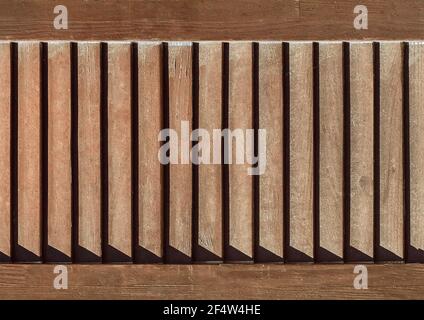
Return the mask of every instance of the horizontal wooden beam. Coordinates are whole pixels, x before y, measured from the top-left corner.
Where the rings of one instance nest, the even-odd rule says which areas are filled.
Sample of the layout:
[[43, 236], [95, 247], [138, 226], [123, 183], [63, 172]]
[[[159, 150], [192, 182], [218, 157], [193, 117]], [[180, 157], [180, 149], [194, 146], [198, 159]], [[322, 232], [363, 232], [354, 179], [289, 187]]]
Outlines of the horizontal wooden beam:
[[368, 265], [368, 289], [354, 289], [353, 282], [356, 276], [353, 272], [355, 265], [351, 264], [316, 265], [309, 264], [297, 265], [284, 265], [280, 264], [266, 265], [261, 264], [193, 265], [67, 265], [68, 273], [68, 289], [54, 289], [53, 282], [58, 275], [54, 273], [55, 264], [29, 265], [0, 265], [0, 298], [5, 299], [424, 299], [424, 266], [415, 264]]
[[[391, 40], [424, 39], [424, 7], [421, 0], [364, 0], [359, 2], [355, 0], [336, 1], [332, 0], [231, 0], [198, 1], [188, 0], [120, 0], [63, 0], [59, 2], [50, 0], [0, 0], [0, 39], [77, 40], [145, 40], [150, 39], [171, 40], [362, 40], [369, 39]], [[62, 29], [56, 30], [53, 23], [55, 16], [54, 9], [59, 3], [67, 7], [69, 22], [67, 30]], [[368, 29], [358, 30], [354, 28], [353, 21], [358, 14], [354, 13], [354, 7], [360, 4], [368, 8]]]

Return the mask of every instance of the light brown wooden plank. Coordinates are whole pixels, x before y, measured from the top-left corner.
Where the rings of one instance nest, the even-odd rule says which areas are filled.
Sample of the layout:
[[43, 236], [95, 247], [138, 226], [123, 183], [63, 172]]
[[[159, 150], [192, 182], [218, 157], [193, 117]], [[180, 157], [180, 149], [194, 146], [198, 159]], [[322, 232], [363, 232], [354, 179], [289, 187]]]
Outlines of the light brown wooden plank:
[[132, 175], [131, 160], [131, 47], [130, 43], [109, 43], [108, 46], [108, 237], [105, 261], [118, 261], [127, 262], [131, 260], [132, 254], [132, 241], [131, 237], [132, 231], [131, 225], [132, 219], [132, 215], [131, 211], [132, 205], [131, 201], [132, 187], [131, 179]]
[[251, 260], [253, 257], [253, 177], [248, 175], [248, 169], [252, 166], [246, 162], [247, 156], [242, 157], [242, 164], [237, 164], [236, 150], [240, 147], [244, 147], [245, 155], [253, 153], [253, 141], [248, 142], [246, 138], [246, 129], [253, 129], [253, 115], [252, 92], [253, 87], [252, 52], [253, 52], [252, 43], [248, 42], [231, 42], [229, 45], [229, 128], [234, 134], [234, 130], [242, 130], [242, 134], [245, 138], [239, 140], [231, 137], [232, 145], [230, 152], [232, 155], [231, 162], [229, 166], [229, 242], [226, 254], [226, 260], [237, 261]]
[[319, 44], [319, 133], [319, 239], [317, 257], [318, 261], [335, 261], [343, 259], [343, 145], [344, 141], [343, 106], [343, 52], [342, 43], [323, 42]]
[[[170, 42], [168, 49], [169, 79], [169, 128], [173, 129], [177, 133], [179, 140], [179, 145], [177, 158], [179, 164], [171, 164], [169, 168], [170, 180], [169, 229], [169, 246], [167, 249], [167, 261], [172, 262], [188, 262], [191, 258], [192, 244], [192, 167], [189, 154], [187, 152], [191, 147], [190, 135], [183, 135], [182, 125], [186, 125], [190, 133], [192, 126], [192, 43], [186, 43]], [[171, 148], [171, 158], [173, 152]]]
[[100, 43], [95, 43], [83, 42], [78, 44], [78, 156], [78, 236], [77, 243], [78, 247], [75, 249], [76, 261], [81, 262], [91, 262], [100, 261], [102, 253], [101, 248], [101, 181], [100, 138]]
[[373, 154], [374, 134], [373, 75], [373, 48], [372, 43], [368, 42], [350, 44], [350, 159], [350, 226], [349, 251], [346, 253], [348, 260], [369, 260], [373, 258], [373, 254], [374, 190], [374, 158]]
[[408, 240], [408, 261], [424, 261], [424, 141], [423, 137], [424, 127], [424, 42], [411, 42], [409, 45], [409, 133], [410, 155], [410, 223], [410, 237]]
[[136, 251], [138, 261], [145, 262], [153, 262], [160, 261], [163, 257], [163, 180], [162, 182], [163, 169], [157, 158], [158, 150], [160, 146], [157, 136], [162, 127], [162, 43], [153, 43], [143, 42], [138, 44], [139, 82], [138, 94], [139, 100], [138, 110], [139, 122], [138, 128], [139, 150], [139, 157], [138, 161], [139, 171], [139, 189], [138, 193], [139, 201], [139, 218], [138, 245], [140, 250]]
[[41, 257], [41, 191], [40, 187], [41, 169], [40, 165], [41, 163], [40, 140], [41, 132], [40, 115], [41, 111], [40, 102], [40, 46], [38, 42], [20, 42], [18, 46], [18, 158], [18, 219], [17, 224], [18, 234], [17, 238], [16, 261], [38, 261]]
[[0, 261], [10, 261], [11, 255], [11, 244], [10, 240], [11, 222], [10, 216], [11, 217], [10, 166], [10, 158], [11, 118], [10, 92], [11, 84], [11, 76], [10, 51], [11, 53], [10, 43], [6, 42], [0, 42], [0, 70], [2, 70], [0, 74], [0, 160]]
[[259, 128], [266, 130], [266, 171], [259, 178], [259, 250], [256, 254], [258, 261], [281, 261], [283, 257], [283, 142], [283, 97], [282, 70], [283, 62], [281, 42], [261, 42], [259, 45]]
[[71, 215], [72, 205], [71, 190], [72, 186], [71, 163], [71, 78], [70, 55], [70, 43], [53, 42], [48, 44], [48, 164], [48, 209], [48, 218], [46, 260], [58, 262], [70, 261], [72, 248], [71, 237], [72, 220]]
[[[209, 154], [209, 163], [199, 165], [199, 187], [198, 240], [197, 240], [199, 248], [196, 259], [199, 260], [222, 260], [223, 256], [223, 240], [222, 229], [223, 221], [222, 198], [222, 167], [218, 164], [213, 164], [213, 148]], [[220, 42], [199, 43], [199, 128], [207, 130], [210, 140], [213, 141], [213, 129], [221, 129], [222, 125], [222, 46]], [[206, 150], [202, 150], [202, 157], [204, 152], [209, 152]]]
[[289, 226], [290, 226], [288, 259], [298, 261], [310, 261], [313, 257], [313, 145], [313, 76], [312, 67], [313, 59], [312, 54], [313, 52], [312, 43], [308, 42], [289, 43], [290, 65], [290, 210], [289, 208], [290, 215]]
[[403, 152], [403, 102], [402, 98], [403, 90], [403, 79], [402, 64], [403, 62], [402, 43], [398, 42], [380, 43], [380, 211], [379, 215], [380, 223], [378, 250], [376, 253], [378, 260], [398, 260], [403, 258], [404, 242], [403, 222], [404, 210], [404, 205]]

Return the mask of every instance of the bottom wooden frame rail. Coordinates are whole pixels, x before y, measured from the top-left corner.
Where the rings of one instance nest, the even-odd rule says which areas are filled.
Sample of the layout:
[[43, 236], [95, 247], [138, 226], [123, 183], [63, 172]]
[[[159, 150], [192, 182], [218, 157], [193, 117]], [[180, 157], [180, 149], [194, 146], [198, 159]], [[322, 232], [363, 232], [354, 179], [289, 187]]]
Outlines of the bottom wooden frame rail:
[[0, 299], [7, 299], [424, 299], [424, 264], [366, 264], [368, 275], [368, 289], [355, 289], [353, 284], [355, 279], [354, 264], [319, 265], [307, 264], [298, 265], [264, 264], [241, 265], [233, 264], [211, 265], [87, 265], [73, 264], [65, 265], [68, 278], [68, 289], [55, 289], [54, 282], [56, 277], [63, 274], [63, 268], [53, 264], [2, 264], [0, 268]]

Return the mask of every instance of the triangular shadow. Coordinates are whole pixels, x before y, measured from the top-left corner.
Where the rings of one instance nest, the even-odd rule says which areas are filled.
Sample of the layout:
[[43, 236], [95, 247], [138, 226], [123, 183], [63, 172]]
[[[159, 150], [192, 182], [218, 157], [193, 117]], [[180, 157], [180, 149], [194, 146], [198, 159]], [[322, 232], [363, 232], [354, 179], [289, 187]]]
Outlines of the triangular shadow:
[[225, 261], [235, 263], [240, 263], [253, 262], [253, 259], [239, 250], [229, 245], [228, 245], [226, 249], [226, 252]]
[[313, 262], [313, 258], [293, 247], [289, 246], [287, 249], [287, 260], [288, 262], [301, 263], [311, 263]]
[[3, 263], [11, 262], [11, 257], [8, 255], [7, 255], [2, 252], [0, 252], [0, 262]]
[[213, 263], [219, 263], [223, 261], [222, 257], [220, 257], [217, 255], [206, 249], [200, 245], [196, 245], [194, 248], [194, 254], [196, 262]]
[[132, 262], [132, 258], [110, 245], [106, 245], [104, 252], [104, 261], [107, 263], [130, 263]]
[[270, 263], [274, 262], [276, 263], [283, 262], [283, 258], [279, 256], [265, 248], [261, 246], [257, 246], [256, 251], [255, 262], [263, 262]]
[[16, 245], [15, 248], [15, 260], [16, 262], [29, 263], [36, 263], [41, 262], [41, 257], [37, 255], [23, 247], [19, 245]]
[[163, 263], [163, 259], [152, 252], [140, 246], [136, 246], [134, 254], [135, 254], [134, 260], [138, 263]]
[[68, 263], [72, 262], [71, 257], [67, 255], [62, 252], [51, 246], [47, 246], [45, 253], [45, 258], [46, 262]]
[[168, 246], [166, 249], [166, 261], [167, 263], [176, 264], [189, 264], [192, 262], [190, 257], [180, 251], [176, 249], [171, 246]]
[[420, 263], [424, 262], [424, 250], [420, 249], [416, 249], [416, 248], [410, 245], [407, 248], [407, 262], [410, 263]]
[[77, 245], [75, 249], [75, 261], [79, 263], [101, 263], [102, 260], [101, 257], [83, 247], [79, 245]]
[[322, 247], [318, 247], [317, 250], [316, 255], [316, 260], [317, 262], [326, 263], [342, 263], [343, 261], [343, 257], [338, 256], [335, 254]]
[[348, 246], [348, 247], [345, 254], [346, 254], [346, 261], [349, 262], [372, 262], [373, 260], [373, 258], [355, 248], [351, 246]]
[[383, 247], [379, 245], [376, 248], [376, 260], [379, 262], [401, 262], [404, 260], [403, 259], [392, 252]]

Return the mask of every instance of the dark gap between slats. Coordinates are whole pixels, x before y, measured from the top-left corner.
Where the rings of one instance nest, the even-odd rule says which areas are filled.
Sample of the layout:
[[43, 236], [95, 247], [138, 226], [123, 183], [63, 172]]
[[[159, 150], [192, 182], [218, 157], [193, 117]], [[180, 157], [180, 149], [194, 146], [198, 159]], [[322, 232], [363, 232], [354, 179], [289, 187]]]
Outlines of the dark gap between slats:
[[17, 261], [17, 257], [16, 253], [17, 249], [18, 231], [18, 176], [18, 145], [17, 147], [18, 139], [18, 44], [14, 42], [10, 46], [10, 55], [11, 59], [10, 63], [11, 67], [10, 73], [11, 77], [10, 97], [11, 119], [10, 154], [10, 160], [11, 170], [10, 181], [11, 193], [10, 197], [11, 205], [11, 224], [10, 228], [11, 234], [10, 240], [11, 252], [10, 260], [13, 262]]
[[43, 41], [40, 45], [40, 91], [41, 95], [40, 128], [41, 133], [40, 136], [40, 150], [41, 172], [40, 177], [41, 207], [41, 228], [40, 232], [41, 236], [41, 246], [42, 262], [54, 262], [55, 258], [57, 258], [50, 249], [48, 243], [48, 166], [48, 44]]

